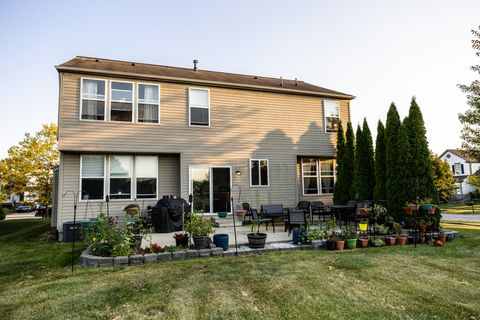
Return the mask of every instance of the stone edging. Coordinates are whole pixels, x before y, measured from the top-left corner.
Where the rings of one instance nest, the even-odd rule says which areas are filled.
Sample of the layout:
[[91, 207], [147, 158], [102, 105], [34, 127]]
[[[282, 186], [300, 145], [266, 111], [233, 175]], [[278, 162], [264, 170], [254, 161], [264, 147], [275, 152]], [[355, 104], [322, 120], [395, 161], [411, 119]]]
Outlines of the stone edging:
[[[235, 256], [235, 248], [230, 248], [225, 251], [218, 247], [210, 249], [190, 250], [184, 250], [171, 253], [167, 252], [139, 254], [129, 256], [105, 257], [91, 255], [90, 251], [90, 247], [83, 251], [80, 257], [82, 267], [98, 267], [120, 265], [136, 265], [150, 263], [197, 258], [201, 257], [218, 256]], [[275, 243], [267, 244], [263, 249], [253, 249], [247, 246], [240, 246], [237, 251], [238, 255], [249, 254], [259, 254], [269, 252], [275, 252], [289, 250], [308, 250], [323, 249], [325, 242], [319, 242], [317, 246], [311, 245], [295, 245], [291, 243]], [[451, 241], [459, 237], [459, 232], [455, 231], [447, 230], [444, 232], [451, 235]]]

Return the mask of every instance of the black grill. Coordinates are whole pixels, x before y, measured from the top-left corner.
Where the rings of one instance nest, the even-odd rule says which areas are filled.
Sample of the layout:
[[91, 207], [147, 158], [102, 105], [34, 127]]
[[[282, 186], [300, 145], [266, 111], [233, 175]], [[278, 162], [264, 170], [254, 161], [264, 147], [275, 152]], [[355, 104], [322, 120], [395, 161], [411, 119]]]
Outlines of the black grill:
[[155, 206], [150, 208], [151, 221], [154, 228], [155, 232], [160, 233], [167, 233], [174, 232], [182, 230], [182, 209], [185, 214], [190, 213], [190, 206], [184, 199], [180, 198], [175, 198], [171, 196], [169, 197], [165, 197], [157, 202]]

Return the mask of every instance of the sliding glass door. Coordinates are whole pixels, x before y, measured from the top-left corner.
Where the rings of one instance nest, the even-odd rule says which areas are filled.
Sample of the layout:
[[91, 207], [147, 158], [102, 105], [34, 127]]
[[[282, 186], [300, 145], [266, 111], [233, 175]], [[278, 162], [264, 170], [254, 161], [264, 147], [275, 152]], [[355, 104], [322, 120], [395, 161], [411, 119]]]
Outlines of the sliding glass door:
[[231, 193], [231, 167], [210, 166], [212, 167], [204, 166], [202, 167], [190, 167], [190, 193], [192, 196], [192, 207], [194, 212], [199, 213], [231, 212], [230, 203]]

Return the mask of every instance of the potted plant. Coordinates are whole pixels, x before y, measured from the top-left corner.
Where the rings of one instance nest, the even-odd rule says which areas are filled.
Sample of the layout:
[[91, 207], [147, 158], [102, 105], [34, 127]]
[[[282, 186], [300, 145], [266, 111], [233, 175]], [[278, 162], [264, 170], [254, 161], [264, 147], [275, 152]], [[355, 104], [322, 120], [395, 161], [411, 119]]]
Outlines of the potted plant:
[[327, 250], [335, 250], [336, 248], [337, 235], [335, 230], [336, 226], [336, 221], [337, 220], [333, 219], [328, 222], [325, 225], [326, 230], [325, 231], [325, 237], [327, 238], [326, 242], [326, 246]]
[[369, 239], [365, 237], [362, 237], [358, 239], [358, 247], [363, 248], [369, 247], [368, 246]]
[[403, 209], [404, 210], [404, 214], [407, 216], [408, 216], [412, 215], [413, 211], [412, 207], [410, 203], [406, 203], [406, 204]]
[[368, 229], [368, 219], [361, 219], [359, 223], [359, 228], [361, 232], [366, 232]]
[[341, 232], [339, 233], [335, 233], [334, 238], [336, 238], [335, 247], [335, 249], [340, 251], [344, 250], [345, 244], [345, 238], [343, 233]]
[[217, 213], [218, 217], [219, 218], [226, 218], [228, 214], [228, 212], [219, 212]]
[[183, 233], [179, 232], [177, 233], [175, 233], [174, 236], [173, 236], [176, 242], [176, 246], [179, 247], [184, 248], [188, 248], [188, 244], [189, 236], [187, 233]]
[[403, 230], [402, 226], [398, 223], [395, 224], [395, 229], [397, 234], [397, 238], [396, 236], [397, 241], [400, 246], [404, 246], [406, 243], [407, 238], [404, 234], [403, 236]]
[[368, 216], [369, 209], [367, 208], [369, 207], [362, 207], [358, 209], [359, 213], [360, 216], [364, 217]]
[[384, 240], [381, 238], [376, 238], [372, 240], [372, 246], [377, 247], [383, 246], [384, 244]]
[[322, 247], [325, 243], [326, 233], [327, 231], [324, 225], [320, 225], [319, 227], [314, 227], [310, 228], [307, 234], [307, 241], [313, 245], [315, 247]]
[[386, 215], [387, 211], [387, 210], [384, 206], [375, 204], [373, 208], [371, 216], [376, 221], [380, 219]]
[[236, 205], [235, 213], [238, 218], [244, 218], [247, 212], [247, 211], [242, 208], [243, 207], [237, 206]]
[[444, 244], [446, 242], [447, 236], [444, 232], [440, 232], [439, 235], [438, 240], [439, 240]]
[[301, 229], [296, 228], [292, 230], [292, 240], [293, 244], [297, 245], [299, 244], [303, 244], [308, 241], [307, 235], [306, 231]]
[[422, 219], [420, 219], [418, 223], [419, 227], [419, 231], [420, 233], [424, 233], [426, 232], [427, 226], [428, 224], [426, 220]]
[[392, 235], [390, 235], [386, 237], [386, 243], [388, 246], [392, 246], [395, 245], [396, 241], [396, 237]]
[[248, 241], [251, 248], [257, 248], [255, 249], [264, 248], [265, 246], [267, 235], [266, 233], [261, 233], [259, 232], [260, 228], [260, 224], [256, 221], [252, 221], [250, 227], [251, 225], [251, 233], [247, 234]]
[[204, 249], [208, 247], [208, 243], [210, 239], [210, 235], [214, 232], [213, 224], [211, 219], [197, 214], [192, 213], [189, 218], [189, 219], [185, 224], [185, 231], [191, 235], [194, 241], [195, 249]]
[[350, 226], [345, 229], [343, 234], [345, 241], [345, 245], [346, 249], [355, 249], [357, 245], [357, 241], [358, 235], [354, 227], [352, 226]]
[[431, 204], [431, 199], [427, 199], [429, 198], [421, 200], [420, 204], [420, 208], [426, 212], [428, 216], [429, 215], [433, 215], [435, 211], [435, 210], [432, 203]]

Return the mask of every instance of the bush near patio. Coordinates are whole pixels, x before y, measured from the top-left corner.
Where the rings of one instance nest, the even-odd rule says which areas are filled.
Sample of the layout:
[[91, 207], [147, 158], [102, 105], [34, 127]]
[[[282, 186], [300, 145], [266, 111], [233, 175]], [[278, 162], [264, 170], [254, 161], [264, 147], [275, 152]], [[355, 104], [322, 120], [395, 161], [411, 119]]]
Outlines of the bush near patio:
[[[48, 222], [40, 220], [0, 221], [0, 311], [2, 319], [138, 319], [142, 318], [183, 319], [385, 319], [478, 319], [480, 314], [480, 301], [476, 298], [480, 284], [479, 270], [480, 258], [480, 231], [462, 230], [462, 238], [440, 249], [431, 246], [375, 248], [333, 254], [326, 251], [280, 251], [258, 255], [174, 261], [166, 263], [125, 267], [85, 268], [76, 267], [74, 274], [70, 270], [70, 244], [42, 240], [42, 234], [50, 230]], [[75, 252], [77, 259], [85, 246], [80, 245]]]

